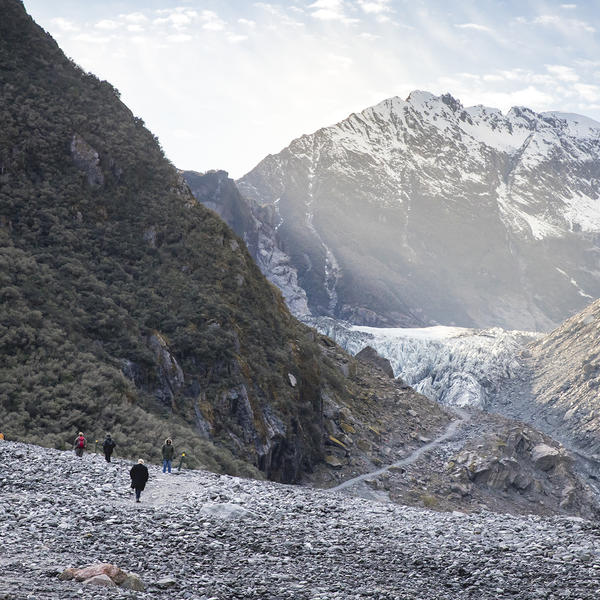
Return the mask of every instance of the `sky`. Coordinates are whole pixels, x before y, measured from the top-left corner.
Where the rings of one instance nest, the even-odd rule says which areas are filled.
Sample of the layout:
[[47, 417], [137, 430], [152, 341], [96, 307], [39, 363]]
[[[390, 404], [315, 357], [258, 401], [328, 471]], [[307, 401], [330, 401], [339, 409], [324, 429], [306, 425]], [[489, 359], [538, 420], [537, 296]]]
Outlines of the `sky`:
[[582, 114], [600, 120], [600, 3], [595, 0], [573, 3], [529, 0], [299, 0], [287, 2], [259, 2], [233, 0], [23, 0], [30, 15], [57, 40], [64, 52], [85, 70], [111, 82], [120, 92], [122, 101], [157, 135], [168, 158], [179, 168], [200, 171], [222, 168], [238, 179], [269, 154], [277, 153], [295, 138], [340, 121], [391, 96], [406, 98], [413, 89], [427, 90], [435, 94], [450, 93], [466, 106], [482, 104], [506, 111], [513, 106], [527, 106], [537, 111], [557, 110]]

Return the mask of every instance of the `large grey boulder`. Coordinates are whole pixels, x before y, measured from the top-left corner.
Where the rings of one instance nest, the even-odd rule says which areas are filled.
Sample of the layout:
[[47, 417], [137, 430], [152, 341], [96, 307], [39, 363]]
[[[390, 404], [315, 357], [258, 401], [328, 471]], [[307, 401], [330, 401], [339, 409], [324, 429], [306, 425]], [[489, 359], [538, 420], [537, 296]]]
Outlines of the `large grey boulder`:
[[560, 461], [562, 457], [558, 449], [552, 447], [542, 443], [535, 446], [531, 451], [531, 457], [535, 467], [543, 471], [548, 471], [555, 467]]

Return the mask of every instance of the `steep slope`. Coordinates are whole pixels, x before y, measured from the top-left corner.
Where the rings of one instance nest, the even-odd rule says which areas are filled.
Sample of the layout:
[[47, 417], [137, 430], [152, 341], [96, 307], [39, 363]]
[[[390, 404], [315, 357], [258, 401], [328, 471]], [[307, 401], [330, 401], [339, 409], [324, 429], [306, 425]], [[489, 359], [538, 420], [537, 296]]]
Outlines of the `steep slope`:
[[[326, 434], [323, 423], [323, 403], [343, 402], [362, 415], [364, 390], [334, 360], [325, 360], [316, 334], [291, 317], [279, 292], [265, 280], [240, 239], [212, 212], [197, 203], [175, 168], [165, 160], [157, 140], [121, 102], [114, 87], [84, 72], [66, 58], [54, 41], [31, 20], [18, 0], [0, 0], [0, 296], [2, 300], [0, 319], [0, 424], [7, 437], [67, 448], [80, 428], [92, 440], [111, 430], [121, 454], [157, 458], [162, 438], [171, 434], [190, 465], [267, 477], [292, 483], [324, 457]], [[428, 413], [433, 430], [449, 419], [432, 403], [413, 394], [418, 413]], [[381, 393], [395, 396], [394, 382]], [[359, 381], [368, 389], [370, 374], [366, 373]]]
[[535, 409], [537, 418], [546, 420], [550, 425], [550, 430], [556, 432], [561, 437], [570, 437], [579, 448], [599, 459], [600, 452], [600, 301], [596, 301], [581, 312], [567, 321], [549, 335], [532, 346], [532, 355], [529, 361], [533, 375], [531, 391], [535, 400]]
[[270, 155], [237, 183], [242, 194], [260, 205], [269, 206], [278, 216], [278, 233], [307, 297], [312, 315], [328, 315], [366, 326], [413, 326], [436, 324], [533, 330], [550, 329], [600, 295], [600, 275], [597, 264], [600, 247], [600, 124], [583, 117], [553, 113], [539, 114], [525, 108], [512, 108], [507, 115], [481, 106], [466, 108], [449, 95], [437, 97], [425, 92], [413, 92], [406, 101], [394, 97], [334, 125], [297, 139], [277, 155]]
[[214, 171], [202, 174], [192, 171], [184, 171], [183, 175], [195, 198], [204, 205], [213, 210], [244, 240], [253, 258], [265, 276], [280, 289], [291, 312], [298, 317], [310, 315], [305, 290], [299, 286], [296, 269], [291, 264], [283, 242], [277, 232], [281, 221], [275, 209], [268, 205], [262, 206], [246, 198], [242, 197], [234, 182], [225, 171]]

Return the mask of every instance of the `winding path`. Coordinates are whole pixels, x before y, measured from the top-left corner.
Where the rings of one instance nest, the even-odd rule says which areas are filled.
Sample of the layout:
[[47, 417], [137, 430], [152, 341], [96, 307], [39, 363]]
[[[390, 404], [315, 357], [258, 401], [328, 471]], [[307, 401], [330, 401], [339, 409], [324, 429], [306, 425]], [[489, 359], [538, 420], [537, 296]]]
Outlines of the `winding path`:
[[379, 469], [357, 476], [329, 489], [328, 491], [340, 491], [346, 489], [364, 481], [380, 475], [392, 469], [412, 464], [424, 454], [436, 446], [452, 438], [460, 427], [470, 420], [471, 416], [468, 412], [455, 407], [454, 411], [459, 418], [450, 423], [443, 434], [413, 451], [411, 454], [400, 460]]

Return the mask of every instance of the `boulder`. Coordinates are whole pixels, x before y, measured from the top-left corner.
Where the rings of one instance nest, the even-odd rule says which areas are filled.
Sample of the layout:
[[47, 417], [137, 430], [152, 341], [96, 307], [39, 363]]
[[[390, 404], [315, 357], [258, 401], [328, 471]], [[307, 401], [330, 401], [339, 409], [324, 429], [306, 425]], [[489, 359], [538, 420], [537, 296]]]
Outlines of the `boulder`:
[[108, 563], [96, 563], [98, 564], [89, 565], [79, 568], [69, 568], [65, 570], [59, 575], [59, 579], [64, 580], [70, 580], [74, 579], [79, 582], [92, 583], [98, 585], [106, 585], [100, 581], [94, 582], [90, 580], [103, 576], [108, 578], [116, 585], [122, 585], [130, 575], [115, 565]]
[[560, 461], [562, 457], [561, 456], [559, 450], [543, 443], [541, 444], [535, 445], [531, 451], [531, 458], [536, 468], [545, 471], [547, 471], [555, 467]]
[[393, 369], [389, 360], [379, 355], [375, 349], [370, 346], [365, 346], [360, 352], [356, 354], [356, 358], [361, 361], [372, 365], [380, 369], [390, 378], [394, 378], [394, 374]]
[[128, 573], [126, 578], [121, 585], [122, 588], [128, 589], [136, 591], [145, 591], [145, 586], [141, 579], [136, 575], [132, 573]]
[[256, 514], [249, 510], [237, 504], [229, 503], [206, 503], [199, 511], [200, 515], [217, 517], [221, 520], [228, 520], [252, 517], [256, 517]]
[[342, 467], [344, 463], [337, 457], [333, 455], [326, 455], [324, 461], [325, 459], [326, 464], [334, 468], [342, 468]]
[[90, 565], [77, 569], [68, 569], [61, 574], [61, 579], [74, 579], [78, 581], [84, 581], [99, 575], [105, 575], [107, 576], [118, 585], [122, 583], [126, 579], [127, 573], [115, 565], [108, 563], [99, 563], [97, 564]]
[[117, 587], [117, 585], [108, 575], [102, 574], [101, 575], [97, 575], [83, 581], [83, 585], [92, 585], [104, 587]]
[[171, 576], [167, 576], [162, 578], [156, 582], [157, 586], [164, 589], [172, 587], [176, 585], [177, 585], [177, 580]]

